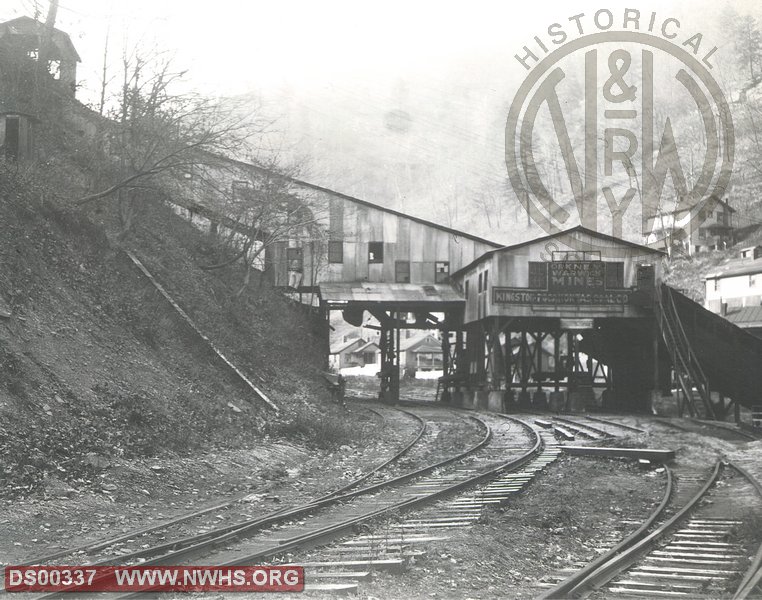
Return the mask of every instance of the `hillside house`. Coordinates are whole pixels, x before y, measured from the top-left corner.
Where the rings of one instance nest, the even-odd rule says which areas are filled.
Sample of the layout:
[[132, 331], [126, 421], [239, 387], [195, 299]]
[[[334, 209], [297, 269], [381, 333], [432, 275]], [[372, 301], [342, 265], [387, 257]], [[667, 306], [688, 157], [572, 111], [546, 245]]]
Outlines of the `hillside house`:
[[704, 278], [706, 288], [705, 305], [707, 309], [724, 317], [731, 322], [755, 335], [762, 337], [762, 249], [759, 245], [740, 250], [740, 256], [721, 269], [708, 274]]
[[352, 351], [352, 360], [357, 366], [380, 365], [380, 347], [376, 341], [369, 341]]
[[[38, 63], [45, 38], [45, 25], [29, 17], [20, 17], [0, 24], [0, 85], [2, 89], [0, 96], [0, 146], [2, 155], [9, 160], [21, 160], [35, 158], [34, 130], [38, 122], [39, 103], [47, 99], [49, 91], [42, 93], [39, 88], [38, 73]], [[80, 58], [68, 34], [53, 27], [51, 34], [50, 43], [45, 53], [48, 62], [46, 70], [54, 80], [62, 84], [56, 88], [73, 97], [76, 85], [76, 69]]]
[[[39, 60], [46, 35], [44, 24], [30, 17], [22, 16], [0, 24], [0, 55], [4, 64], [14, 60], [17, 65], [22, 64], [24, 59]], [[66, 32], [53, 28], [50, 37], [50, 45], [45, 52], [47, 63], [47, 70], [54, 80], [60, 81], [67, 90], [74, 95], [77, 81], [77, 65], [81, 60], [69, 36]]]
[[443, 368], [442, 353], [442, 341], [429, 331], [423, 331], [401, 341], [400, 346], [400, 351], [403, 355], [401, 361], [405, 369], [419, 371], [441, 370]]
[[361, 338], [354, 338], [331, 347], [329, 362], [332, 368], [339, 369], [357, 366], [363, 366], [357, 360], [355, 353], [357, 349], [367, 345], [367, 341]]
[[693, 207], [685, 207], [678, 210], [658, 214], [647, 219], [646, 226], [650, 233], [644, 238], [647, 246], [670, 252], [676, 251], [691, 255], [703, 250], [720, 250], [731, 246], [735, 240], [734, 209], [725, 201], [715, 201], [698, 210]]

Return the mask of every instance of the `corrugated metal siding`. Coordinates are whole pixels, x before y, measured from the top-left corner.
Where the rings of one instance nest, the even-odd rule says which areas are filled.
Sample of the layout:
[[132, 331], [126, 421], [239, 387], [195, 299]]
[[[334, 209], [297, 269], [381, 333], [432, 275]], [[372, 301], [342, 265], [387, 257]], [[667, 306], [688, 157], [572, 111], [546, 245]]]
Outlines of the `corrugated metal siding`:
[[[549, 262], [553, 251], [577, 251], [574, 247], [564, 243], [568, 236], [560, 236], [550, 241], [532, 243], [512, 249], [499, 250], [483, 260], [478, 262], [459, 277], [456, 283], [465, 289], [465, 282], [468, 281], [469, 293], [466, 303], [464, 319], [468, 323], [480, 319], [479, 302], [483, 302], [478, 293], [478, 277], [485, 269], [489, 270], [489, 288], [486, 303], [487, 310], [486, 315], [515, 316], [538, 316], [531, 306], [513, 305], [507, 306], [493, 305], [491, 289], [495, 286], [504, 287], [527, 288], [529, 283], [529, 262]], [[636, 287], [637, 281], [637, 264], [648, 263], [655, 265], [657, 279], [661, 277], [659, 256], [645, 254], [638, 248], [617, 243], [613, 241], [590, 236], [581, 232], [575, 232], [573, 237], [578, 240], [617, 251], [618, 258], [604, 259], [616, 262], [624, 262], [624, 288]], [[619, 316], [638, 316], [642, 313], [637, 307], [627, 306]], [[543, 311], [542, 316], [569, 316], [569, 310], [561, 307], [557, 312]], [[610, 316], [610, 311], [602, 311], [600, 316]], [[585, 316], [596, 316], [591, 312]]]

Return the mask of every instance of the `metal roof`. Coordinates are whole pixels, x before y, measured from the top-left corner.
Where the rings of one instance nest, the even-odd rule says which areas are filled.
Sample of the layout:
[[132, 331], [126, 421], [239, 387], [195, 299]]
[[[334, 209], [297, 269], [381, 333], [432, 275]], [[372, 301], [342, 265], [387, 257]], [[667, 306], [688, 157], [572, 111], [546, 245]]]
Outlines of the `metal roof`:
[[441, 352], [441, 342], [437, 339], [428, 331], [422, 331], [408, 338], [406, 338], [400, 341], [400, 351], [404, 351], [411, 350], [416, 351], [419, 345], [423, 344], [425, 342], [430, 343], [434, 343]]
[[366, 200], [355, 197], [345, 193], [279, 173], [265, 167], [249, 162], [217, 155], [217, 157], [247, 169], [272, 176], [304, 188], [331, 195], [338, 198], [384, 212], [443, 231], [457, 237], [461, 237], [496, 248], [500, 248], [502, 244], [473, 234], [418, 217]]
[[762, 327], [762, 306], [750, 306], [729, 310], [725, 317], [730, 322], [742, 327], [758, 326]]
[[330, 304], [356, 303], [408, 304], [427, 305], [463, 303], [464, 299], [450, 284], [413, 284], [370, 282], [324, 282], [320, 284], [321, 299]]
[[730, 265], [720, 271], [718, 271], [705, 275], [704, 279], [718, 279], [749, 274], [753, 274], [762, 273], [762, 258], [757, 259], [739, 259], [745, 261], [741, 264], [739, 266], [737, 261], [733, 261]]
[[380, 349], [379, 344], [372, 340], [366, 343], [360, 347], [355, 349], [352, 353], [361, 353], [367, 351], [368, 348], [372, 346], [376, 348], [377, 350]]
[[365, 345], [366, 341], [362, 338], [354, 338], [341, 344], [335, 345], [330, 349], [330, 354], [338, 354], [350, 348], [354, 345], [358, 343]]
[[[45, 24], [30, 17], [26, 16], [21, 16], [16, 18], [6, 21], [0, 23], [0, 38], [6, 32], [10, 35], [37, 35], [42, 36]], [[54, 27], [53, 30], [53, 43], [62, 42], [66, 48], [77, 62], [81, 62], [81, 58], [75, 48], [68, 33]]]
[[479, 263], [499, 252], [510, 251], [532, 244], [540, 243], [573, 233], [578, 232], [597, 238], [615, 242], [622, 245], [640, 250], [645, 253], [667, 255], [664, 251], [619, 238], [589, 229], [578, 224], [577, 226], [549, 235], [502, 247], [486, 252], [467, 265], [463, 267], [451, 274], [452, 279], [469, 270]]

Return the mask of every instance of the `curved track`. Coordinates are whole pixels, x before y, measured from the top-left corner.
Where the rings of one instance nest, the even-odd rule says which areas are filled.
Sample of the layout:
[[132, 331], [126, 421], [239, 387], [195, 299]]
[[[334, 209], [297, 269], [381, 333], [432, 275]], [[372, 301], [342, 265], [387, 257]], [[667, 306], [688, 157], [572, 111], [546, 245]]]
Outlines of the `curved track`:
[[[246, 520], [247, 503], [252, 491], [248, 491], [197, 511], [190, 512], [152, 526], [133, 530], [123, 534], [48, 554], [27, 559], [21, 564], [49, 564], [74, 555], [80, 562], [84, 556], [96, 557], [99, 552], [117, 551], [125, 543], [140, 539], [141, 544], [150, 544], [153, 537], [163, 538], [162, 533], [173, 529], [177, 532], [185, 532], [183, 538], [187, 537], [189, 531], [196, 529], [219, 529], [220, 514], [225, 514], [226, 520]], [[423, 418], [409, 411], [397, 408], [385, 406], [371, 407], [362, 407], [376, 416], [382, 423], [395, 427], [406, 427], [412, 423], [415, 428], [409, 441], [386, 460], [339, 488], [307, 503], [320, 502], [345, 493], [371, 478], [405, 456], [421, 439], [426, 431], [427, 425]], [[134, 556], [130, 553], [122, 553], [121, 557], [126, 561]], [[284, 512], [283, 508], [265, 516], [271, 517]], [[94, 563], [99, 564], [108, 562], [108, 558]], [[238, 522], [230, 526], [230, 529], [238, 528]], [[135, 557], [139, 557], [142, 553], [136, 553]], [[222, 511], [229, 511], [229, 515]]]
[[[762, 489], [750, 475], [738, 467], [726, 468], [719, 461], [704, 480], [693, 474], [683, 473], [684, 484], [673, 492], [671, 475], [666, 498], [671, 494], [674, 508], [667, 511], [665, 501], [639, 530], [603, 556], [541, 596], [541, 598], [624, 597], [667, 597], [706, 598], [728, 597], [738, 585], [738, 592], [753, 590], [762, 557], [762, 551], [757, 552], [757, 560], [749, 564], [748, 558], [750, 546], [760, 541], [745, 539], [745, 531], [762, 516]], [[647, 533], [652, 524], [668, 513], [672, 514]]]
[[[395, 477], [354, 490], [331, 495], [303, 505], [273, 513], [264, 517], [220, 528], [119, 556], [119, 564], [139, 563], [143, 565], [178, 564], [191, 559], [211, 560], [216, 564], [223, 564], [255, 547], [270, 543], [270, 552], [282, 551], [290, 546], [283, 541], [284, 534], [302, 541], [304, 526], [309, 527], [313, 536], [335, 535], [343, 529], [418, 502], [424, 498], [438, 496], [437, 492], [422, 494], [419, 489], [422, 481], [434, 481], [442, 472], [458, 472], [455, 464], [485, 447], [492, 437], [492, 429], [481, 419], [460, 412], [437, 410], [446, 422], [463, 432], [463, 424], [467, 423], [468, 438], [478, 438], [463, 449], [463, 439], [450, 445], [450, 453], [443, 459], [441, 446], [435, 453], [438, 457], [437, 461]], [[461, 471], [461, 478], [473, 473], [473, 468]], [[114, 559], [105, 559], [94, 564], [108, 564]], [[433, 414], [428, 414], [425, 421], [435, 421]], [[409, 443], [403, 451], [408, 452], [413, 445]], [[232, 546], [237, 550], [225, 550]], [[418, 440], [424, 438], [419, 432]], [[44, 597], [59, 597], [55, 594]]]

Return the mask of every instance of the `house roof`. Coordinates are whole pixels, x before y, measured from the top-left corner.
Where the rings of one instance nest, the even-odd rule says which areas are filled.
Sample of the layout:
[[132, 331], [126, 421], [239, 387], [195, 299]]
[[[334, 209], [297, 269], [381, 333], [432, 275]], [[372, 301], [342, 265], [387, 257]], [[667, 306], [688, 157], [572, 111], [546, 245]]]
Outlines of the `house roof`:
[[329, 303], [387, 303], [425, 305], [434, 305], [446, 303], [463, 303], [464, 299], [450, 284], [441, 284], [429, 285], [394, 283], [368, 282], [324, 282], [319, 285], [322, 300]]
[[[699, 205], [693, 205], [691, 206], [685, 206], [681, 208], [673, 210], [674, 211], [661, 212], [655, 215], [647, 217], [648, 220], [661, 218], [661, 216], [682, 214], [690, 212]], [[712, 204], [712, 210], [717, 204], [724, 206], [729, 212], [733, 213], [738, 212], [733, 207], [729, 205], [727, 201], [723, 200], [717, 200], [715, 199]], [[708, 199], [704, 206], [699, 209], [706, 208], [706, 204], [710, 204]]]
[[734, 261], [721, 270], [706, 274], [703, 280], [712, 279], [719, 279], [736, 276], [752, 274], [762, 273], [762, 258], [752, 260], [746, 259], [741, 259], [743, 262]]
[[[42, 31], [46, 25], [28, 16], [22, 16], [0, 23], [0, 39], [6, 35], [42, 35]], [[62, 50], [61, 46], [78, 62], [82, 61], [70, 38], [69, 34], [57, 28], [53, 28], [53, 42]]]
[[350, 349], [353, 345], [358, 344], [366, 344], [365, 340], [361, 338], [354, 338], [352, 339], [332, 347], [330, 353], [333, 354], [338, 354]]
[[360, 353], [368, 351], [372, 346], [375, 350], [376, 350], [380, 349], [378, 345], [375, 341], [369, 341], [363, 345], [353, 350], [353, 353]]
[[725, 316], [726, 319], [732, 323], [741, 327], [762, 327], [762, 306], [750, 306], [729, 310]]
[[451, 277], [455, 277], [472, 268], [477, 264], [498, 252], [512, 251], [533, 244], [540, 243], [577, 232], [582, 233], [597, 238], [615, 242], [622, 245], [640, 250], [645, 253], [665, 255], [664, 251], [632, 242], [606, 234], [594, 231], [580, 225], [578, 225], [569, 229], [553, 234], [502, 247], [486, 252], [467, 265], [452, 273]]
[[442, 354], [442, 346], [440, 341], [433, 338], [426, 338], [422, 340], [421, 339], [420, 343], [408, 349], [409, 352], [418, 353], [430, 353], [435, 354], [437, 353]]
[[437, 348], [441, 351], [441, 342], [434, 337], [429, 331], [421, 331], [409, 338], [404, 339], [400, 341], [400, 351], [406, 351], [410, 350], [414, 351], [425, 342], [430, 339], [436, 344]]

